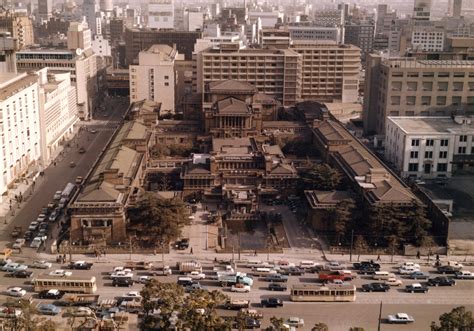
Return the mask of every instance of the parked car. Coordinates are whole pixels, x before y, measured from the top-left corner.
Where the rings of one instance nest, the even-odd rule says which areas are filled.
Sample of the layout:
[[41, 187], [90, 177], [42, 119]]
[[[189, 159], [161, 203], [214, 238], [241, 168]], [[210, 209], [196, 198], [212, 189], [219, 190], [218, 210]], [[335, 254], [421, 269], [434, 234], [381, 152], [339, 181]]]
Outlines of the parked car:
[[78, 152], [81, 154], [85, 153], [86, 151], [84, 147], [80, 147]]
[[401, 286], [402, 284], [402, 280], [396, 278], [396, 277], [392, 277], [388, 279], [385, 281], [385, 285], [386, 284], [390, 286]]
[[48, 219], [50, 222], [54, 222], [59, 218], [60, 214], [60, 210], [56, 209], [54, 209], [50, 215]]
[[399, 268], [399, 273], [403, 275], [409, 275], [413, 273], [413, 272], [420, 271], [420, 268], [418, 268], [414, 266], [404, 266]]
[[413, 267], [419, 270], [420, 269], [420, 265], [414, 262], [410, 261], [407, 261], [403, 262], [400, 266], [400, 268], [409, 267]]
[[437, 268], [438, 273], [445, 274], [455, 274], [460, 271], [460, 269], [456, 267], [448, 265], [444, 265], [446, 266], [441, 266]]
[[463, 270], [465, 271], [460, 271], [455, 274], [455, 277], [458, 279], [474, 279], [474, 273], [470, 272], [471, 271]]
[[44, 269], [48, 269], [52, 267], [52, 263], [42, 260], [37, 260], [28, 266], [31, 268]]
[[33, 274], [33, 272], [26, 270], [18, 270], [10, 273], [8, 273], [11, 277], [16, 278], [30, 278]]
[[291, 327], [296, 327], [296, 328], [300, 327], [304, 327], [304, 319], [297, 317], [290, 317], [285, 321], [285, 325], [286, 324]]
[[78, 317], [85, 317], [93, 315], [93, 312], [91, 308], [87, 307], [76, 307], [76, 308], [70, 311], [69, 313], [71, 316]]
[[56, 300], [62, 298], [64, 294], [65, 293], [56, 289], [52, 289], [50, 290], [45, 290], [41, 291], [38, 295], [40, 299], [54, 299]]
[[61, 269], [57, 269], [49, 273], [50, 276], [61, 277], [70, 277], [72, 274], [72, 272]]
[[134, 283], [133, 279], [124, 277], [121, 277], [117, 278], [113, 278], [112, 285], [112, 286], [119, 287], [129, 287], [133, 285]]
[[370, 267], [378, 270], [375, 271], [379, 271], [380, 269], [380, 264], [377, 263], [371, 260], [372, 261], [365, 261], [353, 263], [353, 265], [354, 269], [358, 270], [362, 268]]
[[62, 191], [56, 191], [53, 197], [53, 200], [58, 201], [61, 199], [62, 195]]
[[454, 286], [456, 283], [454, 279], [446, 277], [436, 277], [429, 279], [427, 283], [430, 286]]
[[25, 265], [13, 262], [11, 262], [6, 264], [2, 267], [3, 272], [4, 271], [9, 272], [13, 272], [21, 270], [26, 270], [28, 267]]
[[199, 280], [207, 278], [205, 274], [198, 271], [192, 271], [186, 275], [189, 277], [193, 279], [194, 280]]
[[138, 281], [139, 283], [143, 284], [147, 284], [153, 279], [149, 276], [146, 276], [146, 275], [144, 276], [139, 276]]
[[31, 222], [28, 228], [28, 230], [32, 231], [36, 231], [39, 225], [40, 224], [36, 221], [32, 221], [34, 222]]
[[362, 290], [366, 292], [386, 292], [390, 290], [390, 286], [384, 283], [370, 283], [368, 284], [363, 284], [362, 286]]
[[329, 270], [342, 270], [346, 269], [346, 266], [336, 261], [330, 261], [324, 266]]
[[416, 271], [412, 273], [409, 276], [410, 279], [428, 279], [430, 275], [429, 274], [429, 273], [424, 272], [420, 271]]
[[270, 274], [265, 277], [264, 280], [268, 282], [287, 282], [288, 280], [288, 276], [277, 273], [275, 274]]
[[191, 284], [186, 286], [185, 288], [185, 292], [188, 293], [198, 290], [204, 290], [204, 289], [200, 283], [193, 283]]
[[30, 248], [39, 248], [47, 238], [48, 237], [42, 236], [38, 236], [34, 237], [30, 244]]
[[283, 303], [281, 299], [277, 298], [269, 297], [271, 298], [263, 299], [261, 301], [261, 306], [264, 307], [273, 308], [282, 307], [283, 305]]
[[285, 291], [287, 290], [287, 286], [282, 284], [278, 283], [271, 282], [268, 286], [268, 290], [275, 291]]
[[393, 324], [405, 324], [412, 323], [414, 322], [414, 318], [411, 316], [405, 313], [398, 313], [394, 315], [388, 315], [387, 319], [388, 323]]
[[230, 289], [232, 293], [233, 292], [242, 292], [246, 293], [250, 292], [251, 288], [249, 285], [239, 284], [234, 284], [236, 285], [232, 285]]
[[[257, 319], [250, 317], [246, 317], [244, 320], [244, 328], [247, 329], [256, 329], [261, 327], [261, 322]], [[236, 327], [238, 327], [237, 324]]]
[[37, 306], [37, 311], [42, 314], [45, 315], [57, 315], [60, 313], [61, 309], [58, 307], [52, 304], [44, 304], [44, 303]]
[[293, 276], [299, 276], [304, 274], [304, 270], [298, 267], [289, 267], [289, 268], [281, 270], [281, 274], [283, 274]]
[[406, 292], [415, 293], [425, 293], [429, 291], [428, 287], [424, 286], [419, 283], [412, 283], [414, 284], [406, 285], [405, 290]]
[[11, 287], [6, 290], [6, 294], [10, 296], [17, 297], [22, 297], [26, 295], [26, 290], [25, 290], [20, 287]]
[[81, 176], [77, 176], [75, 180], [75, 183], [78, 185], [82, 184], [84, 180], [85, 179]]
[[374, 273], [380, 270], [380, 269], [373, 266], [365, 265], [367, 266], [363, 266], [358, 269], [358, 273], [364, 275], [371, 275], [376, 274]]
[[25, 244], [26, 240], [23, 238], [18, 238], [18, 240], [17, 238], [13, 244], [12, 243], [12, 248], [15, 249], [21, 249]]
[[94, 263], [90, 263], [83, 261], [75, 261], [77, 262], [70, 263], [69, 266], [70, 269], [83, 270], [89, 270], [92, 268], [93, 264]]

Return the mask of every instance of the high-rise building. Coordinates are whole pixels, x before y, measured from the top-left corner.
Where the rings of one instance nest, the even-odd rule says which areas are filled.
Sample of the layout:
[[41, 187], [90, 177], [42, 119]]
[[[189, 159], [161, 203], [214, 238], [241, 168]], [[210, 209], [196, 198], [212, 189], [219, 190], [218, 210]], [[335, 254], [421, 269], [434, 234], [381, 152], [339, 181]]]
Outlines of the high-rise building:
[[91, 37], [91, 30], [82, 23], [75, 22], [71, 22], [68, 30], [67, 37], [68, 49], [73, 50], [79, 49], [84, 50], [90, 49], [92, 40]]
[[174, 29], [174, 0], [149, 0], [148, 5], [148, 27], [155, 29]]
[[0, 9], [0, 32], [9, 32], [13, 38], [17, 39], [19, 49], [22, 49], [26, 47], [34, 44], [34, 37], [32, 20], [28, 16], [24, 16]]
[[413, 19], [416, 21], [429, 21], [431, 17], [431, 12], [432, 0], [415, 0], [414, 5]]
[[38, 0], [38, 14], [40, 19], [44, 21], [48, 21], [50, 17], [51, 19], [52, 13], [52, 8], [53, 4], [52, 0]]
[[343, 40], [343, 36], [341, 32], [341, 27], [324, 27], [312, 25], [304, 24], [293, 24], [288, 26], [288, 32], [289, 30], [291, 40], [297, 40], [320, 41], [333, 41], [340, 44]]
[[40, 145], [40, 128], [39, 113], [38, 86], [38, 76], [34, 74], [1, 73], [0, 76], [0, 109], [2, 109], [2, 116], [1, 135], [5, 142], [0, 150], [0, 170], [2, 174], [0, 177], [0, 196], [2, 196], [7, 192], [8, 186], [12, 184], [16, 179], [32, 170], [38, 166], [41, 154]]
[[345, 21], [344, 14], [344, 10], [338, 9], [336, 10], [330, 10], [316, 11], [315, 13], [314, 22], [316, 26], [323, 26], [328, 27], [343, 26]]
[[363, 116], [364, 130], [368, 133], [385, 134], [386, 118], [390, 116], [447, 116], [455, 113], [474, 114], [474, 98], [471, 94], [474, 89], [474, 61], [450, 60], [419, 60], [415, 58], [384, 58], [375, 54], [369, 54], [367, 61], [365, 80]]
[[359, 22], [352, 22], [345, 25], [344, 30], [344, 43], [354, 45], [360, 48], [361, 52], [361, 57], [364, 62], [367, 55], [372, 52], [374, 47], [375, 30], [374, 21], [361, 21]]
[[97, 2], [97, 0], [84, 0], [82, 7], [83, 15], [85, 18], [89, 28], [91, 31], [93, 35], [97, 34], [97, 15], [99, 12], [99, 6]]
[[144, 100], [153, 100], [161, 103], [161, 110], [164, 111], [174, 113], [175, 109], [175, 90], [177, 75], [175, 65], [175, 61], [184, 59], [182, 55], [179, 55], [175, 47], [171, 47], [167, 45], [154, 45], [147, 50], [139, 52], [139, 61], [138, 65], [133, 65], [129, 66], [130, 74], [130, 102], [134, 102]]
[[10, 73], [16, 73], [16, 57], [15, 52], [18, 46], [16, 40], [12, 38], [9, 32], [0, 32], [0, 74], [9, 72]]
[[449, 0], [448, 3], [448, 12], [449, 16], [456, 17], [460, 17], [462, 12], [462, 10], [463, 0]]

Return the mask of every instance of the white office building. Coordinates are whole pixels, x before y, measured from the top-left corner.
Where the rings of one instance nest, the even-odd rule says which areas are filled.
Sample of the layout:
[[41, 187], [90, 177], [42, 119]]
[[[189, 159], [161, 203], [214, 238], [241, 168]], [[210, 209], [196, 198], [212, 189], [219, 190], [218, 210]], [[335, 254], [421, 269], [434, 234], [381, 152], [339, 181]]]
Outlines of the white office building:
[[10, 184], [23, 175], [29, 175], [36, 172], [41, 153], [40, 146], [40, 131], [38, 89], [38, 76], [35, 74], [0, 73], [0, 137], [1, 141], [0, 156], [0, 199], [4, 198]]
[[315, 40], [319, 41], [322, 40], [333, 41], [337, 43], [343, 42], [341, 30], [341, 27], [327, 27], [304, 25], [291, 25], [287, 27], [289, 32], [291, 40]]
[[424, 51], [429, 52], [438, 52], [443, 51], [444, 47], [445, 36], [445, 32], [441, 29], [434, 29], [428, 28], [418, 29], [416, 27], [412, 33], [411, 45], [414, 50]]
[[107, 56], [111, 56], [111, 50], [110, 41], [106, 39], [101, 35], [97, 35], [93, 37], [92, 44], [92, 49], [97, 56], [102, 56], [100, 57]]
[[148, 49], [139, 53], [139, 65], [130, 65], [130, 102], [145, 100], [152, 100], [161, 103], [161, 111], [174, 113], [175, 109], [175, 87], [177, 84], [177, 75], [175, 65], [175, 60], [184, 60], [184, 55], [178, 54], [176, 48], [161, 44], [152, 46]]
[[174, 4], [173, 0], [149, 0], [148, 5], [148, 27], [158, 29], [174, 29]]
[[450, 177], [453, 172], [460, 171], [474, 172], [474, 123], [471, 117], [458, 116], [452, 117], [388, 117], [386, 123], [385, 148], [385, 158], [394, 164], [402, 177], [432, 178], [441, 177]]

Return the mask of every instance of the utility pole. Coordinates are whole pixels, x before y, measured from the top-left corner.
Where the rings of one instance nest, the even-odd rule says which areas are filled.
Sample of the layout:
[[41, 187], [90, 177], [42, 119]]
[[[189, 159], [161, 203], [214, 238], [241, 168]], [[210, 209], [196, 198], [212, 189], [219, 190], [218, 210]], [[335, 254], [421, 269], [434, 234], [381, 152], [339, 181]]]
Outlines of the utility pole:
[[241, 259], [241, 234], [239, 231], [239, 241], [238, 254], [238, 258], [240, 262]]
[[350, 262], [352, 262], [352, 258], [353, 244], [354, 234], [354, 230], [351, 231], [351, 236], [350, 251]]
[[131, 262], [132, 258], [132, 239], [130, 235], [129, 240], [129, 249], [130, 247], [129, 255], [129, 259]]
[[380, 331], [381, 329], [381, 324], [382, 308], [382, 300], [380, 303], [379, 315], [378, 320], [378, 329], [376, 330]]

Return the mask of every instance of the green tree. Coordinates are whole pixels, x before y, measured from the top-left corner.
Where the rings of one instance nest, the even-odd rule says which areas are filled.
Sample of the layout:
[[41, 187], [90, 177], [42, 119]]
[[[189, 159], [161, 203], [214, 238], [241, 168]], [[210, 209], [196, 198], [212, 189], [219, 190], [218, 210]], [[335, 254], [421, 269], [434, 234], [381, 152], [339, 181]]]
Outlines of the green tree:
[[451, 312], [442, 314], [439, 318], [440, 325], [438, 326], [434, 320], [431, 324], [431, 331], [470, 331], [474, 329], [474, 320], [473, 315], [471, 311], [467, 311], [463, 305], [458, 307], [454, 308]]
[[355, 251], [358, 255], [358, 262], [360, 259], [360, 255], [368, 249], [368, 245], [366, 241], [362, 235], [357, 235], [354, 241], [354, 249]]
[[278, 318], [274, 316], [270, 318], [270, 320], [271, 326], [268, 327], [264, 330], [269, 331], [280, 331], [287, 330], [284, 326], [284, 322], [283, 318]]
[[305, 172], [301, 176], [301, 182], [300, 186], [305, 190], [325, 190], [327, 191], [334, 190], [340, 186], [342, 180], [342, 176], [338, 171], [331, 167], [327, 164], [314, 164]]
[[410, 209], [408, 214], [407, 221], [409, 222], [408, 229], [406, 235], [411, 237], [414, 244], [422, 247], [423, 243], [427, 243], [427, 238], [429, 235], [429, 231], [432, 225], [431, 221], [427, 218], [426, 213], [426, 207], [417, 201], [414, 202], [414, 207]]
[[345, 236], [353, 218], [354, 212], [356, 207], [354, 201], [351, 199], [346, 199], [338, 203], [336, 208], [332, 209], [330, 213], [330, 220], [334, 225], [334, 230], [336, 235], [335, 240], [336, 244], [340, 243]]
[[19, 317], [5, 320], [4, 327], [8, 330], [40, 331], [53, 331], [57, 329], [57, 324], [54, 322], [42, 316], [37, 316], [38, 313], [35, 307], [31, 305], [31, 303], [26, 300], [19, 299], [21, 300], [9, 299], [4, 305], [13, 309], [20, 309], [22, 312]]
[[134, 233], [140, 240], [146, 244], [155, 244], [158, 238], [167, 241], [174, 240], [180, 236], [182, 227], [189, 222], [188, 217], [189, 213], [183, 201], [179, 198], [169, 199], [159, 199], [156, 194], [147, 191], [140, 199], [132, 209], [129, 209], [128, 214], [130, 221], [128, 226], [128, 230]]
[[165, 145], [161, 143], [157, 143], [150, 149], [150, 153], [151, 157], [156, 158], [160, 158], [164, 157], [172, 155], [171, 154], [170, 149]]
[[312, 327], [311, 331], [327, 331], [329, 330], [328, 326], [325, 323], [319, 322], [317, 323]]

